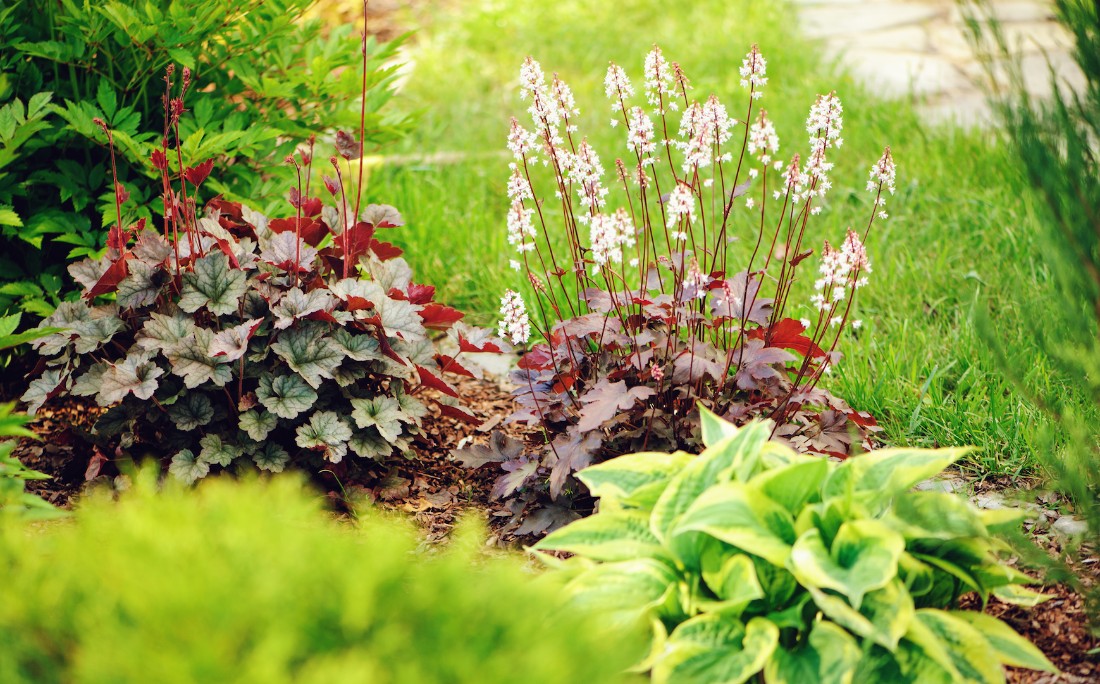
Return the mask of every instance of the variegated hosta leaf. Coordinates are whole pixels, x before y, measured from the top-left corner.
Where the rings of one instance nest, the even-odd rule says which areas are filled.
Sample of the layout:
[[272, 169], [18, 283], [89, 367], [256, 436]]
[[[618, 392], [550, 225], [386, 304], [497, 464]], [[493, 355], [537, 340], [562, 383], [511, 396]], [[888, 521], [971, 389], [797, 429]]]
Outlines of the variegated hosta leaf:
[[128, 275], [119, 284], [117, 292], [117, 301], [122, 308], [135, 309], [153, 304], [168, 278], [165, 272], [143, 261], [134, 259], [128, 263]]
[[317, 393], [298, 375], [292, 374], [275, 377], [267, 374], [260, 377], [257, 393], [257, 398], [264, 407], [279, 417], [286, 419], [294, 419], [301, 413], [311, 408], [318, 397]]
[[240, 450], [238, 447], [224, 443], [220, 436], [213, 434], [207, 434], [200, 440], [201, 450], [199, 456], [200, 460], [209, 464], [215, 464], [224, 467], [229, 465], [236, 457], [240, 455]]
[[325, 335], [326, 327], [320, 324], [313, 323], [283, 331], [271, 348], [279, 356], [311, 386], [315, 389], [319, 387], [324, 378], [333, 378], [332, 371], [346, 358], [343, 350], [330, 338]]
[[249, 341], [263, 322], [263, 319], [252, 319], [233, 327], [224, 329], [214, 335], [207, 350], [209, 356], [222, 358], [227, 362], [232, 362], [241, 358], [247, 350]]
[[158, 378], [164, 374], [164, 370], [156, 365], [150, 358], [151, 352], [137, 348], [123, 360], [110, 366], [100, 374], [100, 385], [96, 401], [101, 406], [108, 406], [123, 400], [129, 394], [133, 394], [137, 399], [147, 400], [151, 398], [159, 385]]
[[856, 669], [861, 657], [861, 651], [855, 639], [843, 629], [827, 621], [818, 621], [814, 625], [807, 640], [793, 648], [779, 647], [765, 666], [765, 680], [771, 684], [802, 684], [810, 682], [821, 684], [852, 684]]
[[889, 650], [894, 650], [910, 628], [915, 612], [913, 600], [902, 581], [895, 579], [884, 587], [867, 594], [858, 611], [844, 598], [813, 587], [806, 587], [815, 603], [828, 618], [858, 636], [875, 642]]
[[579, 554], [598, 561], [619, 561], [642, 557], [661, 557], [667, 555], [659, 541], [650, 530], [648, 513], [640, 511], [618, 511], [581, 519], [550, 534], [533, 547], [538, 550], [553, 550]]
[[335, 463], [340, 462], [347, 451], [347, 442], [352, 436], [351, 428], [340, 415], [332, 411], [318, 411], [311, 416], [308, 423], [301, 425], [296, 432], [296, 444], [304, 448], [319, 450], [323, 452], [325, 459]]
[[203, 328], [196, 328], [193, 335], [164, 350], [171, 365], [173, 373], [183, 378], [187, 388], [195, 388], [205, 383], [209, 382], [219, 387], [223, 386], [232, 379], [232, 369], [228, 360], [224, 357], [212, 357], [208, 353], [215, 336], [214, 331]]
[[388, 442], [395, 442], [402, 432], [401, 421], [412, 421], [401, 410], [400, 405], [395, 399], [385, 396], [381, 396], [370, 399], [351, 399], [353, 409], [351, 416], [359, 428], [374, 428]]
[[183, 285], [179, 306], [184, 312], [193, 313], [204, 306], [215, 315], [230, 315], [238, 310], [239, 302], [247, 288], [247, 274], [243, 271], [229, 266], [228, 258], [221, 251], [215, 250], [200, 258], [195, 262], [193, 272], [184, 274], [182, 278]]
[[760, 672], [778, 646], [779, 629], [767, 619], [756, 617], [743, 626], [737, 619], [705, 613], [681, 623], [670, 635], [663, 655], [653, 668], [653, 683], [658, 684], [742, 684]]
[[167, 408], [168, 416], [180, 430], [189, 431], [207, 424], [214, 418], [214, 410], [212, 404], [206, 395], [200, 392], [189, 392]]
[[905, 546], [903, 537], [878, 520], [853, 520], [842, 524], [833, 540], [831, 549], [826, 548], [819, 530], [815, 528], [807, 530], [794, 542], [788, 567], [802, 585], [839, 591], [849, 598], [853, 607], [859, 610], [864, 594], [883, 587], [897, 576], [898, 563]]
[[334, 305], [336, 298], [326, 289], [313, 289], [307, 293], [296, 287], [288, 291], [271, 310], [276, 317], [274, 328], [280, 330], [288, 328], [297, 320], [320, 311], [326, 311]]
[[138, 345], [144, 348], [152, 350], [165, 350], [170, 349], [192, 337], [198, 328], [191, 317], [178, 312], [171, 315], [153, 313], [143, 326], [136, 339]]
[[247, 433], [250, 438], [257, 442], [263, 442], [271, 431], [277, 426], [277, 419], [276, 415], [267, 411], [258, 411], [253, 409], [242, 413], [239, 418], [239, 428]]
[[[738, 482], [730, 482], [710, 487], [689, 506], [670, 533], [674, 536], [693, 531], [701, 532], [763, 558], [780, 567], [785, 565], [795, 539], [794, 522], [789, 512], [757, 490]], [[675, 481], [662, 497], [669, 496]]]
[[47, 369], [42, 375], [31, 382], [29, 387], [19, 400], [27, 404], [27, 413], [33, 416], [56, 389], [62, 384], [63, 378], [61, 370], [57, 369]]
[[1004, 680], [1004, 672], [989, 641], [971, 624], [946, 611], [931, 609], [916, 610], [915, 629], [907, 636], [924, 648], [925, 652], [951, 673], [954, 681], [981, 684], [1001, 684]]
[[267, 443], [253, 454], [252, 459], [260, 469], [272, 472], [282, 472], [289, 460], [289, 455], [286, 450], [274, 443]]
[[169, 466], [169, 472], [179, 480], [189, 485], [204, 477], [209, 473], [210, 465], [200, 459], [189, 449], [184, 449], [174, 455]]
[[696, 457], [683, 451], [670, 454], [653, 452], [624, 455], [589, 467], [577, 473], [577, 477], [587, 486], [593, 495], [601, 499], [601, 510], [607, 510], [607, 506], [635, 506], [650, 509], [667, 486], [673, 475], [681, 470]]

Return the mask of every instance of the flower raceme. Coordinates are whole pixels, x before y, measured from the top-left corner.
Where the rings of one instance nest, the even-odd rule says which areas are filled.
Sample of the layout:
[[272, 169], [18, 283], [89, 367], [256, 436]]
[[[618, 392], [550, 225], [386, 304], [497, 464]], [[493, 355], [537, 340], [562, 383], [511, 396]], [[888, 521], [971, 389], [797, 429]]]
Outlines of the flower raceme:
[[[609, 178], [594, 146], [573, 125], [579, 110], [575, 97], [556, 74], [549, 86], [540, 64], [528, 57], [520, 68], [520, 97], [529, 102], [530, 129], [514, 118], [509, 131], [508, 242], [517, 250], [511, 265], [524, 272], [533, 292], [532, 319], [518, 291], [509, 290], [502, 299], [500, 334], [518, 344], [542, 338], [521, 360], [516, 375], [518, 409], [511, 420], [540, 427], [545, 438], [534, 456], [521, 444], [492, 452], [505, 468], [495, 492], [535, 505], [545, 494], [567, 510], [584, 491], [571, 474], [587, 464], [629, 450], [689, 448], [700, 443], [697, 403], [738, 424], [759, 416], [773, 420], [773, 436], [802, 451], [844, 456], [872, 447], [875, 420], [819, 387], [819, 380], [841, 358], [837, 348], [843, 329], [860, 325], [852, 315], [855, 296], [872, 270], [864, 245], [876, 221], [885, 219], [883, 194], [894, 192], [896, 169], [888, 147], [872, 169], [867, 188], [875, 195], [863, 231], [848, 230], [837, 249], [828, 244], [809, 219], [821, 212], [832, 185], [833, 156], [843, 143], [843, 105], [835, 93], [821, 94], [811, 105], [805, 126], [809, 146], [782, 160], [777, 129], [759, 103], [768, 83], [766, 59], [754, 45], [744, 58], [739, 75], [747, 96], [737, 116], [715, 94], [695, 99], [685, 71], [655, 46], [644, 58], [641, 104], [625, 68], [610, 63], [603, 83], [616, 126], [624, 129], [624, 142]], [[809, 303], [793, 299], [794, 286], [812, 253], [811, 242], [823, 245], [818, 275]], [[805, 309], [800, 321], [785, 314], [794, 308]], [[562, 519], [543, 515], [544, 530]], [[729, 262], [734, 253], [748, 259], [737, 267]], [[746, 249], [728, 248], [738, 238]]]

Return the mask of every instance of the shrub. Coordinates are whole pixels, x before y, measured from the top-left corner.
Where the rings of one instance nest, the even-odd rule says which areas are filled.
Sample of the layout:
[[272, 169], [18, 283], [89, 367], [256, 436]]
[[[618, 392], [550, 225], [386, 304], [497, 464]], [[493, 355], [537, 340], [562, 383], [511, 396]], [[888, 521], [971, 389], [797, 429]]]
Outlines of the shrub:
[[232, 201], [275, 197], [292, 173], [271, 165], [324, 126], [351, 128], [359, 126], [359, 95], [365, 78], [366, 131], [372, 140], [384, 140], [402, 129], [402, 121], [379, 112], [390, 96], [396, 42], [385, 46], [367, 41], [367, 71], [360, 72], [361, 41], [350, 25], [323, 34], [320, 22], [301, 20], [312, 0], [278, 0], [229, 4], [215, 0], [177, 0], [141, 3], [13, 0], [0, 11], [0, 314], [17, 306], [39, 316], [47, 316], [70, 288], [63, 270], [68, 261], [105, 253], [107, 228], [114, 221], [114, 195], [105, 137], [93, 120], [98, 117], [112, 126], [119, 153], [118, 179], [138, 201], [127, 207], [129, 221], [158, 214], [148, 180], [160, 178], [148, 159], [158, 143], [163, 105], [156, 77], [172, 62], [189, 67], [196, 77], [191, 96], [192, 116], [180, 124], [187, 159], [221, 158], [223, 172], [209, 184]]
[[39, 497], [25, 491], [25, 483], [29, 480], [50, 479], [48, 475], [29, 469], [11, 454], [17, 443], [12, 438], [35, 438], [35, 434], [23, 426], [30, 420], [25, 416], [12, 413], [13, 404], [0, 404], [0, 437], [5, 441], [0, 441], [0, 519], [12, 515], [33, 519], [39, 519], [56, 517], [64, 514]]
[[642, 668], [651, 669], [654, 682], [744, 682], [757, 675], [767, 682], [1004, 682], [1001, 664], [1056, 671], [1039, 650], [997, 619], [979, 612], [950, 610], [964, 591], [1032, 605], [1043, 597], [1021, 586], [1033, 580], [997, 560], [996, 553], [1005, 545], [990, 536], [997, 530], [1020, 525], [1016, 511], [980, 511], [953, 494], [910, 489], [958, 459], [964, 450], [878, 450], [841, 463], [799, 454], [768, 439], [771, 426], [755, 421], [739, 429], [704, 411], [702, 431], [707, 448], [697, 457], [682, 452], [632, 454], [587, 468], [578, 476], [600, 500], [598, 513], [553, 532], [534, 548], [577, 554], [563, 565], [573, 574], [567, 589], [578, 605], [601, 608], [618, 622], [652, 624], [653, 647]]
[[4, 524], [0, 533], [0, 566], [4, 567], [5, 599], [0, 606], [0, 680], [10, 684], [62, 682], [309, 682], [360, 681], [381, 684], [491, 682], [617, 682], [632, 644], [616, 633], [596, 630], [592, 620], [577, 611], [560, 609], [560, 587], [551, 576], [534, 577], [513, 557], [486, 557], [479, 526], [463, 526], [447, 549], [435, 554], [418, 549], [416, 535], [395, 521], [365, 515], [357, 527], [336, 522], [323, 512], [320, 497], [305, 494], [295, 477], [243, 482], [208, 481], [192, 492], [174, 486], [158, 493], [149, 472], [138, 477], [119, 503], [95, 496], [75, 512], [72, 523], [30, 533], [21, 525]]
[[[94, 428], [100, 436], [117, 437], [124, 448], [141, 441], [172, 457], [171, 474], [190, 483], [245, 456], [264, 470], [279, 471], [296, 455], [320, 468], [341, 462], [349, 449], [361, 458], [382, 459], [394, 452], [407, 452], [429, 410], [425, 400], [439, 405], [444, 413], [474, 422], [473, 416], [457, 405], [458, 393], [439, 377], [443, 371], [471, 374], [456, 359], [436, 354], [428, 331], [449, 331], [463, 314], [433, 301], [434, 287], [414, 283], [400, 249], [379, 239], [381, 231], [403, 224], [395, 208], [374, 204], [361, 209], [357, 190], [347, 190], [337, 157], [330, 158], [337, 178], [322, 178], [335, 206], [311, 195], [313, 146], [285, 160], [298, 171], [298, 182], [288, 194], [293, 216], [271, 219], [240, 204], [214, 197], [198, 212], [213, 160], [190, 165], [181, 161], [185, 145], [177, 134], [172, 150], [167, 133], [151, 159], [160, 172], [166, 220], [159, 230], [140, 220], [124, 229], [129, 192], [117, 184], [115, 225], [110, 230], [107, 256], [72, 264], [69, 272], [85, 288], [82, 300], [62, 303], [41, 325], [63, 329], [35, 342], [36, 349], [51, 359], [23, 397], [32, 413], [51, 397], [66, 394], [90, 397], [107, 409]], [[177, 119], [184, 110], [183, 95], [174, 96], [171, 67], [167, 78], [168, 131], [178, 131]], [[461, 351], [500, 350], [492, 342], [456, 329]], [[362, 142], [341, 131], [336, 143], [345, 160], [362, 155]], [[176, 155], [183, 172], [174, 174], [165, 160]], [[180, 93], [187, 91], [189, 72], [184, 67]], [[423, 389], [438, 391], [439, 398], [425, 399]], [[114, 295], [114, 302], [95, 303], [101, 295]], [[109, 139], [115, 133], [101, 121]]]
[[[894, 192], [895, 165], [888, 148], [870, 171], [868, 221], [860, 233], [849, 228], [838, 249], [825, 242], [808, 319], [787, 318], [800, 266], [810, 257], [810, 218], [819, 213], [830, 184], [831, 154], [842, 144], [843, 108], [835, 94], [819, 96], [807, 120], [810, 154], [779, 161], [778, 138], [766, 112], [756, 104], [767, 82], [765, 61], [754, 45], [740, 69], [748, 94], [744, 121], [731, 118], [717, 97], [691, 102], [687, 76], [656, 47], [646, 56], [644, 93], [649, 107], [632, 106], [634, 89], [622, 68], [611, 64], [605, 82], [616, 124], [625, 129], [628, 160], [615, 159], [613, 181], [606, 184], [598, 152], [576, 132], [577, 107], [571, 90], [556, 76], [548, 86], [540, 65], [529, 57], [520, 71], [521, 97], [530, 101], [533, 132], [513, 119], [507, 147], [514, 153], [509, 184], [508, 238], [519, 253], [512, 267], [527, 274], [537, 308], [530, 313], [519, 292], [509, 291], [502, 299], [500, 333], [516, 344], [528, 342], [534, 331], [541, 340], [519, 361], [514, 394], [521, 407], [510, 420], [542, 428], [546, 437], [533, 456], [518, 446], [506, 461], [495, 492], [534, 500], [545, 489], [553, 500], [568, 505], [578, 488], [570, 474], [594, 461], [640, 449], [692, 448], [699, 443], [697, 403], [739, 424], [759, 415], [776, 421], [775, 437], [802, 451], [844, 456], [869, 448], [876, 421], [819, 386], [823, 377], [841, 358], [836, 346], [845, 327], [859, 327], [852, 304], [872, 269], [863, 244], [876, 221], [886, 219], [884, 195]], [[743, 271], [730, 263], [726, 246], [741, 232], [755, 233], [755, 247]], [[612, 185], [619, 185], [624, 200], [614, 209], [608, 201]], [[549, 186], [537, 174], [539, 161], [551, 171]], [[551, 232], [559, 210], [564, 240]], [[682, 107], [678, 129], [672, 116]]]

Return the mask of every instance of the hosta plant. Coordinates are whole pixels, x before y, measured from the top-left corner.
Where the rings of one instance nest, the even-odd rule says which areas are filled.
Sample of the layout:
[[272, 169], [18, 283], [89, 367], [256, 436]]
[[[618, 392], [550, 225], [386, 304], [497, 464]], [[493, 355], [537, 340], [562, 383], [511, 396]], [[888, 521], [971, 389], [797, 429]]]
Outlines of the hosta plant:
[[[872, 270], [863, 244], [876, 221], [886, 219], [884, 195], [894, 192], [895, 165], [888, 147], [871, 169], [865, 226], [821, 233], [811, 228], [831, 185], [832, 155], [842, 145], [843, 109], [835, 94], [818, 96], [806, 121], [810, 149], [781, 161], [775, 128], [758, 102], [767, 83], [765, 61], [754, 45], [740, 68], [746, 95], [742, 120], [731, 116], [716, 96], [694, 101], [684, 71], [655, 48], [645, 59], [644, 102], [639, 104], [625, 71], [612, 63], [605, 82], [614, 124], [624, 133], [624, 154], [608, 177], [596, 150], [576, 131], [577, 107], [569, 87], [555, 76], [549, 84], [539, 64], [528, 57], [520, 72], [521, 96], [530, 102], [531, 130], [513, 118], [507, 146], [514, 155], [509, 182], [508, 240], [518, 251], [512, 266], [523, 273], [534, 295], [532, 309], [515, 290], [502, 297], [500, 332], [516, 344], [539, 340], [522, 358], [515, 376], [518, 410], [511, 420], [540, 428], [546, 438], [530, 453], [524, 449], [506, 460], [497, 493], [532, 498], [544, 490], [559, 503], [568, 503], [577, 486], [570, 474], [594, 461], [640, 449], [692, 448], [699, 443], [698, 403], [738, 424], [760, 415], [775, 421], [774, 436], [801, 451], [843, 456], [869, 448], [876, 421], [820, 387], [822, 379], [839, 360], [838, 343], [845, 328], [859, 327], [852, 301]], [[824, 242], [814, 275], [803, 276], [815, 245], [826, 235], [839, 240], [839, 248]], [[797, 279], [816, 279], [814, 293], [803, 306], [792, 293]], [[745, 263], [735, 264], [728, 246], [736, 238], [752, 246]], [[799, 321], [787, 314], [802, 310]]]
[[[340, 462], [349, 454], [372, 460], [408, 450], [433, 402], [445, 413], [473, 421], [473, 416], [457, 405], [457, 392], [440, 377], [444, 371], [469, 373], [454, 357], [437, 355], [429, 333], [450, 330], [463, 314], [433, 301], [434, 287], [416, 284], [399, 248], [380, 239], [382, 231], [403, 224], [395, 208], [378, 205], [359, 207], [359, 191], [347, 191], [338, 157], [330, 158], [337, 177], [320, 179], [332, 201], [327, 205], [310, 191], [318, 180], [312, 173], [312, 146], [287, 159], [302, 180], [288, 193], [287, 217], [270, 219], [242, 205], [216, 198], [200, 205], [212, 161], [184, 163], [178, 141], [178, 118], [185, 105], [173, 88], [169, 69], [165, 134], [150, 163], [160, 171], [165, 222], [158, 228], [141, 221], [124, 228], [122, 207], [128, 200], [127, 191], [116, 185], [117, 222], [111, 231], [107, 256], [74, 264], [69, 272], [85, 288], [82, 300], [62, 303], [42, 325], [65, 328], [34, 343], [49, 361], [23, 397], [32, 413], [47, 400], [62, 393], [91, 398], [108, 409], [94, 426], [98, 435], [118, 438], [123, 449], [139, 440], [172, 457], [170, 473], [187, 482], [246, 458], [265, 470], [280, 471], [294, 458], [321, 468]], [[456, 331], [461, 351], [497, 350], [496, 346], [480, 337]], [[361, 156], [362, 142], [343, 132], [335, 139], [341, 158]], [[177, 175], [165, 161], [169, 155], [180, 159]], [[184, 68], [182, 88], [186, 90], [188, 74]]]
[[965, 450], [878, 450], [841, 462], [801, 454], [768, 438], [772, 426], [758, 420], [739, 428], [703, 410], [701, 431], [707, 448], [697, 457], [684, 453], [637, 453], [586, 468], [578, 476], [599, 499], [599, 512], [553, 532], [534, 547], [538, 550], [575, 553], [567, 562], [539, 554], [572, 575], [567, 589], [578, 604], [601, 608], [615, 622], [648, 624], [652, 631], [652, 650], [639, 669], [651, 671], [653, 682], [733, 684], [753, 679], [774, 683], [911, 682], [917, 683], [1004, 682], [1003, 665], [1056, 671], [1039, 650], [999, 620], [980, 612], [957, 610], [957, 601], [964, 592], [1032, 606], [1044, 597], [1023, 586], [1033, 581], [997, 558], [1004, 546], [992, 534], [1020, 523], [1015, 511], [980, 511], [952, 493], [913, 490], [913, 486], [954, 462]]

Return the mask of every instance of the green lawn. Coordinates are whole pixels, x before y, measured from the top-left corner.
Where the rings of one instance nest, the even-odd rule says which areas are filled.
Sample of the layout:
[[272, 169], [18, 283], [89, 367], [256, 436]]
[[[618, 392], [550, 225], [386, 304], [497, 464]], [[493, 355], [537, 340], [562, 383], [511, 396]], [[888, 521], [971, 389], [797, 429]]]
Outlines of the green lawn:
[[[874, 268], [871, 286], [861, 291], [862, 329], [843, 346], [845, 358], [832, 380], [832, 389], [860, 409], [873, 412], [885, 428], [885, 440], [896, 445], [938, 446], [971, 444], [980, 448], [968, 463], [980, 474], [1017, 474], [1034, 466], [1028, 443], [1044, 419], [998, 371], [1002, 350], [1025, 359], [1035, 356], [1030, 325], [1057, 334], [1037, 311], [1050, 290], [1050, 275], [1035, 265], [1035, 228], [1019, 179], [990, 135], [932, 127], [924, 123], [909, 103], [879, 99], [821, 60], [817, 46], [797, 35], [789, 8], [780, 4], [707, 0], [677, 3], [641, 0], [601, 3], [567, 0], [551, 3], [500, 0], [462, 3], [461, 8], [418, 14], [412, 74], [401, 96], [404, 106], [420, 110], [421, 124], [410, 139], [384, 154], [417, 155], [456, 152], [468, 154], [460, 163], [406, 163], [383, 166], [370, 177], [370, 200], [395, 204], [408, 221], [398, 237], [420, 279], [439, 285], [443, 299], [468, 310], [474, 323], [494, 324], [500, 292], [520, 285], [520, 277], [507, 267], [511, 253], [505, 237], [507, 158], [505, 142], [509, 118], [527, 116], [517, 93], [518, 66], [529, 53], [571, 85], [582, 110], [580, 127], [602, 154], [606, 168], [625, 151], [624, 130], [609, 127], [602, 80], [609, 59], [624, 66], [640, 89], [642, 57], [655, 41], [685, 69], [699, 99], [716, 92], [734, 115], [746, 102], [736, 69], [753, 41], [768, 60], [769, 83], [762, 104], [778, 125], [783, 159], [807, 147], [803, 121], [815, 94], [835, 89], [845, 104], [845, 146], [834, 155], [837, 165], [824, 213], [813, 223], [812, 243], [842, 238], [846, 226], [865, 223], [872, 198], [863, 190], [868, 167], [889, 143], [898, 164], [898, 193], [889, 202], [890, 217], [868, 241]], [[1051, 396], [1067, 390], [1036, 360], [1028, 389]], [[989, 310], [1000, 345], [989, 344], [970, 321], [975, 306]]]

